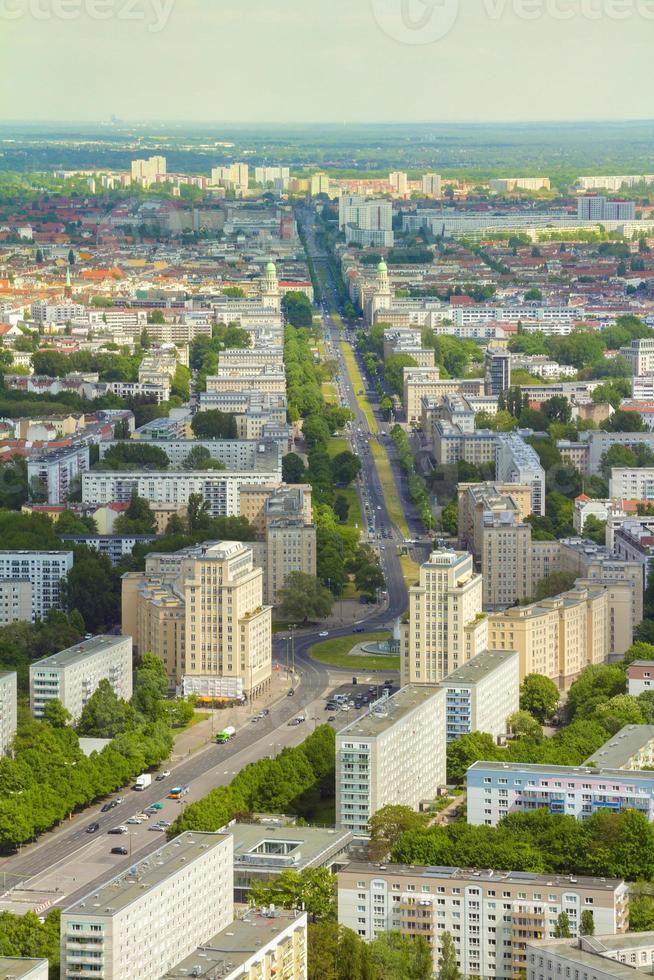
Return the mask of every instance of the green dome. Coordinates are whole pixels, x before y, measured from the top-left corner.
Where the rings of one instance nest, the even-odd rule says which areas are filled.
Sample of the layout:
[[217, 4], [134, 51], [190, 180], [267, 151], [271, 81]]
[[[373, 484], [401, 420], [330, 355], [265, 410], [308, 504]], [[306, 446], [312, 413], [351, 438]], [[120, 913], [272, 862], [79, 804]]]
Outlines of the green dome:
[[276, 268], [275, 263], [271, 260], [267, 262], [266, 268], [266, 272], [271, 273], [276, 273]]
[[378, 267], [378, 272], [387, 272], [387, 266], [383, 258], [382, 258], [379, 263], [377, 269]]

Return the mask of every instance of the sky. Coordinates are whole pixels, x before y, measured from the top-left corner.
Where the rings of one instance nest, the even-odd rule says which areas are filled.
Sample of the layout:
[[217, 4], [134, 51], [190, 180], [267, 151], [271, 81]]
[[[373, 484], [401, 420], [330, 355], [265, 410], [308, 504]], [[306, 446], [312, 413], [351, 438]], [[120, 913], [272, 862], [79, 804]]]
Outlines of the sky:
[[651, 60], [654, 47], [654, 0], [0, 0], [0, 119], [102, 121], [114, 115], [127, 121], [152, 120], [255, 122], [448, 122], [654, 118]]

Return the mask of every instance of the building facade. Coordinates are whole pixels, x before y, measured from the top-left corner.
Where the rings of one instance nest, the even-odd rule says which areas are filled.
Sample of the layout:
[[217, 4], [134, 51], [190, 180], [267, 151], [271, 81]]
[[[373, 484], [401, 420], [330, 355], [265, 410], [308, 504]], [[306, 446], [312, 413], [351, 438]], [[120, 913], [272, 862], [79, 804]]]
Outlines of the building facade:
[[371, 940], [384, 931], [395, 930], [406, 936], [421, 936], [429, 942], [437, 974], [443, 933], [448, 932], [453, 939], [459, 968], [463, 975], [511, 980], [526, 968], [526, 944], [529, 940], [553, 936], [558, 915], [566, 911], [576, 936], [584, 909], [592, 909], [598, 930], [608, 933], [624, 933], [628, 922], [628, 886], [620, 880], [445, 867], [410, 867], [403, 865], [377, 866], [365, 863], [352, 863], [338, 874], [338, 921], [366, 940]]
[[231, 923], [233, 916], [232, 883], [232, 841], [229, 835], [186, 832], [99, 887], [65, 910], [61, 917], [61, 954], [62, 976], [92, 975], [100, 980], [133, 980], [138, 977], [163, 977], [168, 969], [179, 963], [199, 946]]
[[57, 699], [70, 713], [76, 721], [101, 680], [108, 680], [117, 697], [129, 701], [132, 695], [132, 636], [105, 636], [99, 635], [30, 665], [30, 707], [34, 717], [41, 718], [48, 702]]
[[445, 691], [437, 686], [413, 685], [402, 687], [397, 693], [374, 702], [367, 713], [336, 734], [336, 826], [361, 834], [367, 834], [370, 817], [387, 804], [402, 805], [418, 809], [421, 801], [434, 799], [439, 787], [446, 784], [445, 735]]
[[52, 551], [44, 552], [23, 550], [25, 551], [0, 551], [0, 580], [11, 581], [29, 582], [31, 586], [31, 619], [44, 619], [50, 608], [61, 608], [61, 583], [73, 566], [73, 551]]
[[446, 694], [446, 736], [448, 742], [473, 732], [485, 732], [496, 738], [507, 733], [507, 719], [519, 709], [520, 690], [519, 655], [516, 651], [483, 651], [441, 681]]
[[10, 750], [17, 726], [17, 673], [1, 671], [0, 676], [0, 755], [6, 755]]

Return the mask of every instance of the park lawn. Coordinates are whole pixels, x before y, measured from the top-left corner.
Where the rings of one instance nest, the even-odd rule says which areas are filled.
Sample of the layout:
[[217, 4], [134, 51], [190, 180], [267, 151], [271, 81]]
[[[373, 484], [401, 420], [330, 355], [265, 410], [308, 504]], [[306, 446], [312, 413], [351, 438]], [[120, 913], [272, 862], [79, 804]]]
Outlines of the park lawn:
[[355, 634], [323, 641], [312, 646], [309, 651], [311, 657], [319, 662], [332, 666], [349, 670], [358, 671], [381, 670], [379, 671], [399, 670], [400, 664], [400, 656], [350, 656], [350, 652], [356, 645], [388, 639], [389, 635], [388, 631], [381, 631], [364, 634]]
[[351, 346], [345, 342], [341, 342], [340, 347], [354, 392], [360, 409], [364, 414], [368, 422], [369, 427], [372, 433], [378, 433], [378, 426], [372, 408], [368, 399], [365, 394], [361, 395], [358, 393], [365, 390], [366, 386], [353, 353]]
[[386, 505], [390, 519], [402, 534], [405, 539], [409, 538], [409, 531], [401, 501], [398, 494], [389, 458], [384, 447], [374, 440], [371, 440], [370, 445], [382, 488]]
[[419, 566], [408, 554], [402, 554], [398, 556], [405, 584], [408, 589], [415, 585], [419, 582]]
[[344, 526], [354, 528], [358, 525], [358, 530], [363, 530], [364, 524], [359, 498], [356, 487], [351, 486], [346, 488], [335, 488], [336, 495], [343, 496], [347, 499], [349, 506], [348, 516]]
[[351, 448], [346, 438], [339, 436], [333, 436], [329, 441], [326, 448], [331, 459], [345, 451], [351, 451]]
[[199, 711], [195, 711], [192, 718], [187, 724], [179, 726], [174, 726], [172, 730], [175, 737], [176, 737], [199, 723], [208, 719], [212, 716], [209, 712]]
[[332, 404], [338, 404], [338, 396], [336, 387], [334, 383], [330, 381], [324, 381], [321, 386], [322, 394], [327, 403]]

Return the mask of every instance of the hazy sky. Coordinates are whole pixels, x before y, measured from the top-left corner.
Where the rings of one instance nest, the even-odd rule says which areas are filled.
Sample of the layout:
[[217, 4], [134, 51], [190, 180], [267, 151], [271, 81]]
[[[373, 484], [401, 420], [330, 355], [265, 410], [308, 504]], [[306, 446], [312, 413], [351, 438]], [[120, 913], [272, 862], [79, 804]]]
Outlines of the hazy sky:
[[149, 119], [251, 121], [420, 121], [654, 118], [652, 63], [654, 44], [654, 0], [165, 0], [0, 0], [0, 79], [5, 97], [0, 106], [0, 119], [103, 120], [114, 114], [126, 120]]

